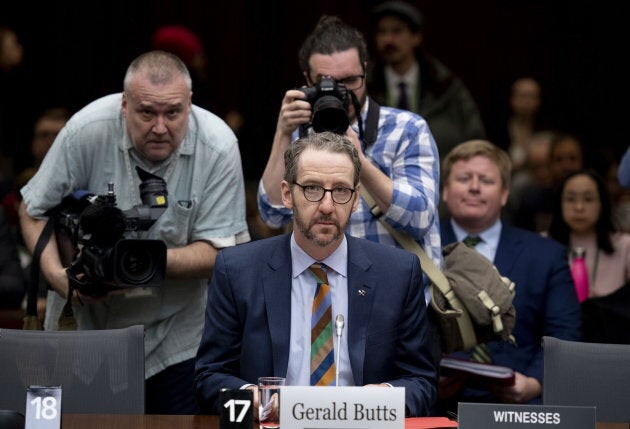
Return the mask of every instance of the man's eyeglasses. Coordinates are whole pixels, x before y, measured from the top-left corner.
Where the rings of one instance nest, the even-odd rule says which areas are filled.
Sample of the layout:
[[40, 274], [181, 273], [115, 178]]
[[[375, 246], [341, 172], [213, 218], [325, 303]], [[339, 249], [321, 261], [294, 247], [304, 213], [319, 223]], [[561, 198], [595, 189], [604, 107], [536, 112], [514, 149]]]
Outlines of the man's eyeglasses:
[[[337, 80], [337, 79], [333, 80], [338, 84], [343, 84], [347, 90], [356, 90], [362, 87], [365, 79], [365, 73], [360, 75], [356, 75]], [[321, 80], [321, 76], [320, 78], [317, 80]]]
[[336, 81], [338, 84], [342, 84], [349, 90], [356, 90], [362, 87], [364, 82], [365, 74], [357, 75], [347, 77]]
[[333, 202], [339, 204], [347, 204], [351, 199], [356, 189], [352, 189], [344, 187], [336, 187], [332, 189], [327, 189], [318, 185], [302, 185], [296, 182], [293, 182], [294, 185], [301, 187], [305, 198], [311, 202], [320, 202], [324, 197], [326, 192], [330, 192]]

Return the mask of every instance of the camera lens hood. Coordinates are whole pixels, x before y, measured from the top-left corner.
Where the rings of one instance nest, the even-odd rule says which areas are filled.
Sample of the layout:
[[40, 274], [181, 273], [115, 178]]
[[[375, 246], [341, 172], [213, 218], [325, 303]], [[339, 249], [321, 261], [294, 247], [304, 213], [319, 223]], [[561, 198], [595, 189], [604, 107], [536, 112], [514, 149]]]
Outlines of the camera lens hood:
[[313, 105], [312, 123], [313, 131], [318, 132], [330, 131], [338, 134], [344, 134], [349, 125], [349, 120], [347, 111], [341, 100], [335, 96], [330, 95], [326, 95], [319, 98]]

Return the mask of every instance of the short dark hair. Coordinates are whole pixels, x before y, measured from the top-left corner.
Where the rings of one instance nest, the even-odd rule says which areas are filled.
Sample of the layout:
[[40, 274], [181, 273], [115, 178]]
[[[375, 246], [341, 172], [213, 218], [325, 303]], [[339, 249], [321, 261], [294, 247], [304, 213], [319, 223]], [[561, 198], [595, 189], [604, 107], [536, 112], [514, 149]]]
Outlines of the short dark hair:
[[323, 132], [321, 133], [312, 133], [305, 137], [300, 138], [290, 145], [284, 155], [285, 169], [284, 180], [292, 185], [297, 179], [297, 169], [300, 157], [306, 149], [311, 149], [336, 153], [346, 154], [352, 162], [354, 169], [354, 178], [353, 183], [355, 187], [359, 182], [361, 163], [357, 150], [347, 137], [342, 135], [330, 132]]
[[368, 59], [368, 53], [366, 41], [362, 33], [356, 29], [343, 22], [340, 18], [333, 16], [323, 15], [319, 20], [315, 28], [307, 37], [300, 48], [298, 54], [298, 60], [301, 71], [308, 73], [310, 72], [310, 66], [309, 61], [312, 55], [317, 54], [330, 55], [337, 52], [342, 52], [353, 48], [357, 49], [362, 68], [365, 70], [365, 65]]

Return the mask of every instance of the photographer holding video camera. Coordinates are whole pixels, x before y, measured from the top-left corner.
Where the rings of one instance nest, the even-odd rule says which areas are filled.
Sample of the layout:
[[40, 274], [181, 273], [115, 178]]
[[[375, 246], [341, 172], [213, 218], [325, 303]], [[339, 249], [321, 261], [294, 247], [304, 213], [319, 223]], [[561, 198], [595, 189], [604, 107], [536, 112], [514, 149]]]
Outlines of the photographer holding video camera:
[[[179, 58], [167, 52], [151, 51], [133, 60], [126, 72], [123, 92], [103, 97], [89, 104], [73, 116], [58, 136], [37, 173], [22, 190], [23, 203], [20, 209], [20, 220], [27, 246], [32, 253], [52, 211], [70, 240], [63, 240], [60, 234], [51, 236], [40, 257], [41, 270], [53, 288], [48, 300], [63, 304], [69, 293], [70, 278], [95, 287], [95, 291], [78, 286], [72, 306], [78, 329], [109, 329], [141, 324], [145, 326], [146, 412], [150, 414], [195, 414], [198, 410], [193, 393], [194, 359], [202, 333], [207, 287], [218, 249], [249, 241], [245, 212], [244, 183], [237, 140], [230, 128], [217, 116], [191, 103], [192, 85], [189, 72]], [[148, 240], [166, 244], [165, 279], [158, 272], [134, 285], [134, 274], [162, 260], [158, 249], [132, 240]], [[62, 261], [63, 254], [58, 247], [66, 242], [79, 245], [80, 251], [74, 261]], [[75, 198], [81, 207], [74, 209], [60, 203], [81, 189], [94, 195]], [[47, 314], [46, 328], [55, 325]], [[149, 259], [141, 256], [149, 248]], [[107, 288], [99, 293], [98, 284]]]
[[[367, 95], [365, 80], [367, 65], [367, 47], [363, 35], [336, 17], [323, 16], [303, 44], [299, 52], [299, 63], [308, 87], [288, 90], [283, 98], [271, 151], [259, 188], [258, 205], [263, 221], [275, 229], [291, 222], [291, 211], [282, 205], [280, 186], [284, 170], [284, 152], [300, 133], [330, 131], [346, 135], [358, 150], [362, 168], [360, 178], [363, 193], [366, 189], [372, 196], [389, 224], [414, 238], [437, 264], [442, 264], [438, 216], [439, 158], [434, 140], [424, 119], [416, 114], [379, 105]], [[350, 235], [398, 247], [397, 242], [371, 212], [367, 203], [363, 199], [350, 219], [347, 230]]]

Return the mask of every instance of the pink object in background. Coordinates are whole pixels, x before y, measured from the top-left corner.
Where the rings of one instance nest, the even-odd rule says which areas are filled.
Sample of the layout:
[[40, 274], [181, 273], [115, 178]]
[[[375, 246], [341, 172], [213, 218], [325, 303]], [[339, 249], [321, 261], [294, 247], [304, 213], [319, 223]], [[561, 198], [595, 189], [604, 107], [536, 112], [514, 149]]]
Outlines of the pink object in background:
[[573, 250], [573, 257], [571, 263], [571, 271], [577, 294], [578, 300], [580, 303], [587, 299], [589, 295], [589, 278], [585, 260], [585, 248], [578, 247]]

